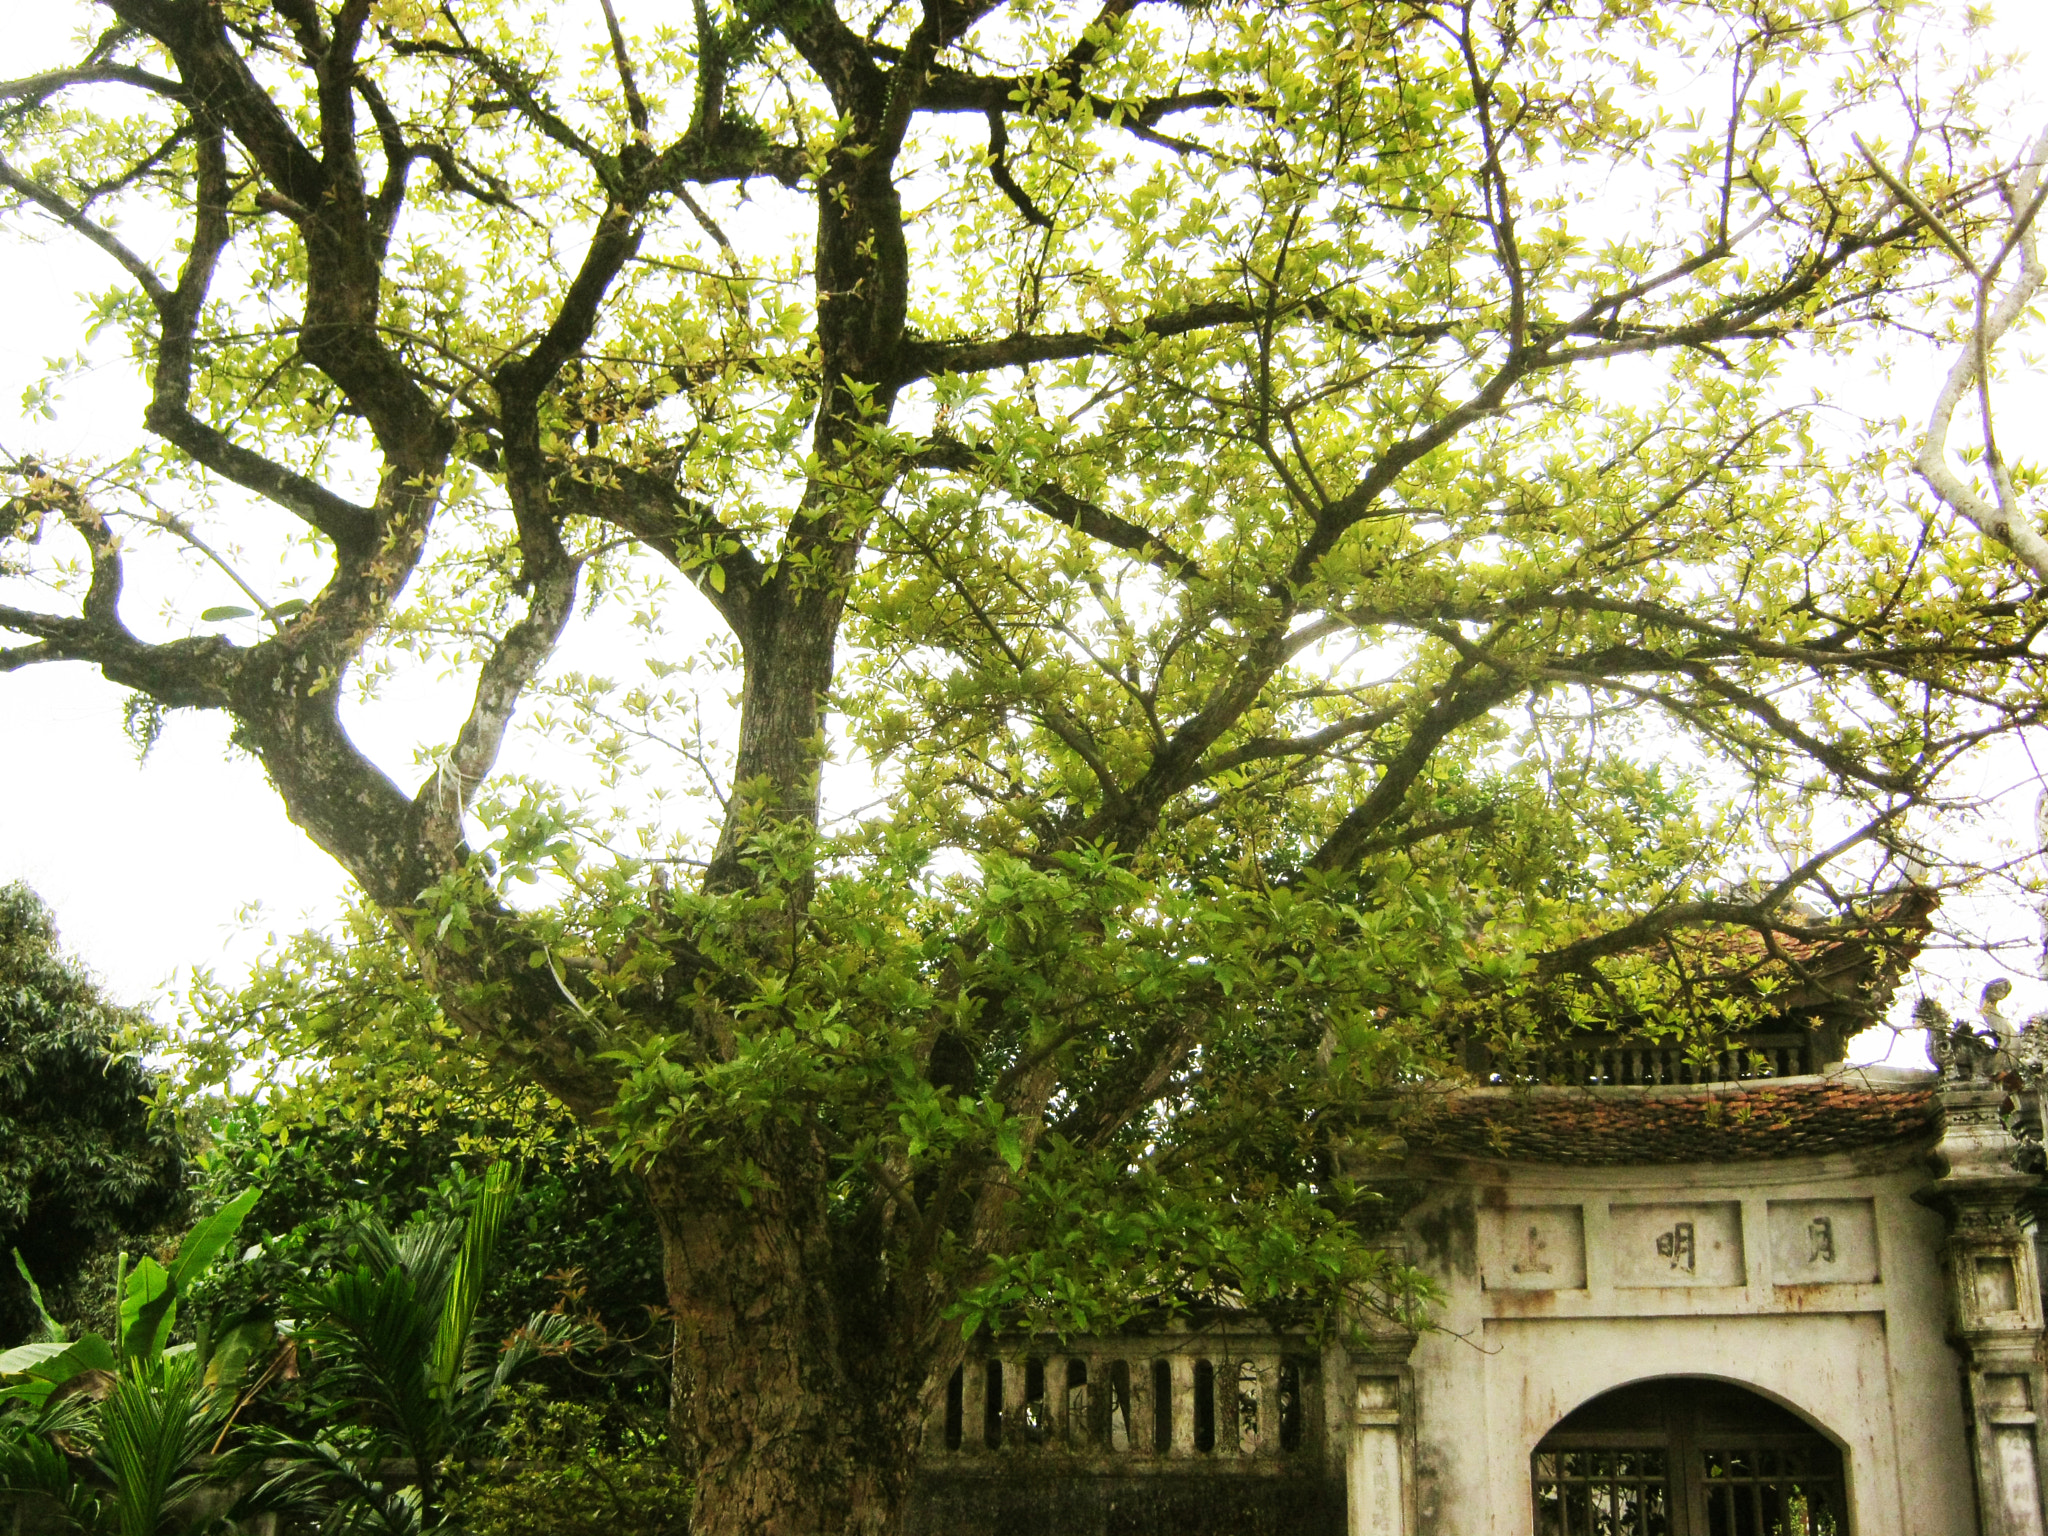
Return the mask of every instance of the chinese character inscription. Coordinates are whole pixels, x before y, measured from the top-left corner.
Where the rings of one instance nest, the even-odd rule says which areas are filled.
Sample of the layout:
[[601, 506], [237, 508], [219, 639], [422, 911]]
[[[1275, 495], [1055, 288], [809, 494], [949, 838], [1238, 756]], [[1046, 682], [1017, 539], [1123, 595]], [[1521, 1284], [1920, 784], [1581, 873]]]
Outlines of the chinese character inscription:
[[1659, 1257], [1668, 1261], [1670, 1269], [1690, 1275], [1697, 1271], [1697, 1248], [1695, 1226], [1691, 1221], [1675, 1222], [1670, 1230], [1660, 1233], [1656, 1239], [1656, 1251]]

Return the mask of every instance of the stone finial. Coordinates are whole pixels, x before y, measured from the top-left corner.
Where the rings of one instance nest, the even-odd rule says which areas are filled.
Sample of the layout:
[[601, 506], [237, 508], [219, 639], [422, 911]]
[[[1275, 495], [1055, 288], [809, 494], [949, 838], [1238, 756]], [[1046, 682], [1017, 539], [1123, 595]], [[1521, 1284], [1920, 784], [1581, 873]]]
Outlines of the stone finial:
[[1987, 983], [1981, 991], [1979, 1008], [1982, 1021], [1988, 1030], [2004, 1045], [2010, 1046], [2017, 1033], [2016, 1027], [1999, 1006], [2012, 991], [2012, 984], [2007, 978], [1999, 977]]
[[1939, 1070], [1945, 1084], [1964, 1084], [1988, 1080], [1998, 1048], [1997, 1037], [1984, 1035], [1966, 1025], [1956, 1023], [1942, 1006], [1932, 998], [1923, 995], [1916, 1004], [1913, 1017], [1916, 1025], [1926, 1031], [1930, 1056]]

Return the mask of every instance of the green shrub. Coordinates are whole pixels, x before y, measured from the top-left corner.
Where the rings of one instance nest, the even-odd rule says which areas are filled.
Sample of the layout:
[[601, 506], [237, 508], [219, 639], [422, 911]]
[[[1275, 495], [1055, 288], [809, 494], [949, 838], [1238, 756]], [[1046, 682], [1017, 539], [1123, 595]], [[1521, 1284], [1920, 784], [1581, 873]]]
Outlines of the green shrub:
[[647, 1411], [611, 1408], [585, 1401], [548, 1400], [535, 1389], [513, 1389], [504, 1396], [510, 1412], [500, 1432], [502, 1461], [474, 1463], [448, 1493], [450, 1520], [474, 1536], [526, 1536], [541, 1530], [560, 1536], [686, 1536], [691, 1492], [689, 1478], [672, 1457], [660, 1420]]

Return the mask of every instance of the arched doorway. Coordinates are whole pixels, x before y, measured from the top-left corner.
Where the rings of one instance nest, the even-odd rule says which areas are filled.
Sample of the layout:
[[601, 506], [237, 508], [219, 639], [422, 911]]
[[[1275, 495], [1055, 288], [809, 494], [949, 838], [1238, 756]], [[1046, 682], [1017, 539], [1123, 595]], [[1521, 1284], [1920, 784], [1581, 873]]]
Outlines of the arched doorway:
[[1675, 1377], [1631, 1384], [1594, 1398], [1561, 1420], [1536, 1446], [1531, 1463], [1536, 1536], [1850, 1536], [1841, 1454], [1831, 1442], [1791, 1412], [1735, 1385], [1698, 1378]]

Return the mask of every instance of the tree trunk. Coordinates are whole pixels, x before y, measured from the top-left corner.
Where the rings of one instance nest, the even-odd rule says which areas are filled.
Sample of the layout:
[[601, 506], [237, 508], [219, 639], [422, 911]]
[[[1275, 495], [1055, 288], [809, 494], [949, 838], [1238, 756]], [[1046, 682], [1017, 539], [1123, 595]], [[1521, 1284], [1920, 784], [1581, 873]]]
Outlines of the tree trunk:
[[[704, 879], [706, 890], [731, 891], [753, 883], [741, 860], [748, 843], [764, 822], [816, 821], [826, 698], [832, 682], [838, 625], [844, 604], [844, 574], [833, 568], [807, 590], [783, 576], [764, 586], [752, 626], [742, 635], [743, 685], [731, 807]], [[851, 567], [852, 551], [833, 552], [837, 563]]]
[[833, 1228], [821, 1181], [785, 1173], [743, 1206], [729, 1185], [715, 1189], [667, 1159], [649, 1173], [648, 1187], [663, 1239], [667, 1290], [676, 1328], [678, 1430], [697, 1461], [692, 1536], [888, 1536], [899, 1528], [911, 1492], [931, 1350], [907, 1333], [872, 1246]]

